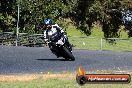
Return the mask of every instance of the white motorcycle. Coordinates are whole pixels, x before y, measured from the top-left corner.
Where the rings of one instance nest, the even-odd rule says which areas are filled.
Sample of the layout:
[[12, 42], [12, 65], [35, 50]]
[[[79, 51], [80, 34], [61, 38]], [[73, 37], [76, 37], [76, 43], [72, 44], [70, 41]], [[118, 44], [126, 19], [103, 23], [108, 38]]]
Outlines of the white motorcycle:
[[57, 32], [58, 33], [56, 33], [51, 36], [49, 36], [49, 37], [48, 41], [49, 39], [48, 46], [49, 46], [51, 51], [58, 57], [62, 57], [66, 59], [64, 60], [68, 60], [73, 61], [75, 60], [75, 58], [72, 53], [72, 47], [70, 43], [69, 45], [68, 37], [67, 36]]

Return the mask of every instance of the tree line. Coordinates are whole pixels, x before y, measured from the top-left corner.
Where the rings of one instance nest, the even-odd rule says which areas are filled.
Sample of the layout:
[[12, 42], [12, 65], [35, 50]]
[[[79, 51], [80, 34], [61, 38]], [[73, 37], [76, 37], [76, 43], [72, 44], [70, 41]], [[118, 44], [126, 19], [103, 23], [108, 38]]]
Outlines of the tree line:
[[[50, 18], [54, 20], [55, 23], [59, 18], [70, 18], [77, 28], [82, 31], [87, 35], [89, 35], [91, 34], [91, 30], [93, 26], [94, 23], [99, 23], [102, 28], [103, 33], [104, 31], [104, 36], [105, 38], [112, 37], [119, 37], [119, 35], [118, 33], [121, 25], [124, 25], [122, 19], [122, 11], [125, 10], [132, 10], [132, 1], [130, 0], [1, 0], [0, 3], [0, 31], [3, 32], [7, 31], [11, 31], [15, 32], [16, 30], [18, 6], [19, 3], [20, 8], [20, 12], [19, 31], [21, 32], [34, 33], [38, 33], [42, 32], [40, 25], [42, 24], [44, 19], [46, 18]], [[132, 25], [126, 26], [128, 25], [125, 25], [128, 31], [129, 30], [130, 32], [131, 26]]]

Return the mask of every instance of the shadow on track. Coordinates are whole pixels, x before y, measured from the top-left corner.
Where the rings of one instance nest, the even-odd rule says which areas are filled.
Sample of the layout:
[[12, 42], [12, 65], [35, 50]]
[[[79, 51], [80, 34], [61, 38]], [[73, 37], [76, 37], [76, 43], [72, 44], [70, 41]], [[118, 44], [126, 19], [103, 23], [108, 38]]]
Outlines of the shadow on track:
[[37, 59], [35, 60], [46, 61], [67, 61], [69, 60], [61, 59]]

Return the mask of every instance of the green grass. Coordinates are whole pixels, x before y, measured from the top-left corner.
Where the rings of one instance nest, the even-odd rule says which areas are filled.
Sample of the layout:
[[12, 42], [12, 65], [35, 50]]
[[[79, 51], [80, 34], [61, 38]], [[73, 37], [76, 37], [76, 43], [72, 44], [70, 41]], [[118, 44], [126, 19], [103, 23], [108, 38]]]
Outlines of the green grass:
[[74, 25], [70, 24], [69, 24], [66, 30], [68, 36], [86, 36], [84, 33], [77, 29]]
[[101, 27], [98, 25], [94, 25], [93, 30], [92, 28], [90, 37], [92, 37], [103, 38], [104, 37], [104, 33], [102, 31]]
[[76, 46], [74, 47], [78, 49], [82, 49], [95, 50], [100, 50], [100, 39], [99, 38], [85, 37], [69, 37], [69, 41], [74, 45]]
[[55, 79], [47, 79], [49, 80], [38, 79], [30, 81], [22, 81], [6, 82], [0, 82], [0, 88], [130, 88], [132, 87], [132, 83], [126, 84], [86, 84], [83, 86], [81, 86], [77, 84], [75, 79], [69, 79], [71, 80], [67, 79], [64, 79], [59, 78]]
[[107, 43], [104, 39], [103, 42], [103, 48], [102, 46], [103, 50], [107, 50], [120, 51], [132, 51], [132, 39], [128, 39], [130, 40], [116, 40], [115, 44], [111, 44]]
[[[75, 48], [80, 49], [96, 50], [101, 50], [101, 38], [97, 38], [87, 37], [69, 37], [69, 41], [74, 45], [75, 45]], [[117, 40], [112, 44], [113, 43], [109, 43], [104, 39], [103, 38], [102, 45], [102, 50], [106, 50], [119, 51], [132, 51], [132, 39], [124, 40], [120, 39], [122, 40]]]
[[[104, 38], [104, 34], [102, 31], [100, 26], [94, 26], [92, 30], [91, 31], [92, 34], [89, 36], [87, 36], [83, 33], [81, 31], [77, 30], [75, 26], [71, 24], [69, 24], [66, 31], [69, 37], [69, 41], [74, 45], [75, 45], [75, 48], [80, 49], [96, 50], [101, 50], [101, 38]], [[119, 51], [132, 51], [132, 39], [124, 40], [120, 39], [115, 41], [115, 43], [111, 44], [106, 41], [107, 40], [103, 39], [102, 46], [102, 50], [106, 50]], [[121, 27], [120, 38], [124, 38], [126, 39], [128, 38], [127, 31], [126, 33], [123, 29], [123, 27]]]

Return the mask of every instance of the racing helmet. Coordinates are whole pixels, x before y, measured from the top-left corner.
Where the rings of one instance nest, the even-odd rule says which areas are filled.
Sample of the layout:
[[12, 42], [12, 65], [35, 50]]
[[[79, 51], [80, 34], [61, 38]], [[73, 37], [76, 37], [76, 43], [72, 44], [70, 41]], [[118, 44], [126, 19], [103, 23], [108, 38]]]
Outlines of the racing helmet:
[[52, 25], [53, 23], [51, 19], [45, 19], [43, 23], [45, 23], [43, 24], [47, 26], [48, 25]]

